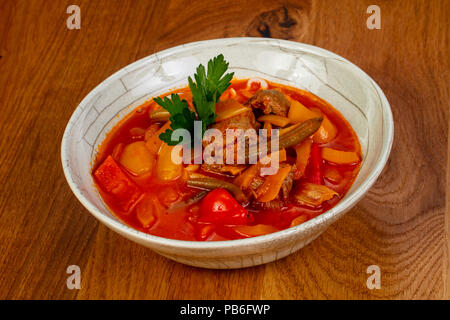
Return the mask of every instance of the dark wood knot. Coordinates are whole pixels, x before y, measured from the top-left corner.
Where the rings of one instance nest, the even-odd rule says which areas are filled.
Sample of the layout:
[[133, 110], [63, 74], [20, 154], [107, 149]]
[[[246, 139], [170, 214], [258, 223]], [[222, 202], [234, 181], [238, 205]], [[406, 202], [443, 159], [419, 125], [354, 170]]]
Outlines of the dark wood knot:
[[301, 1], [301, 5], [295, 7], [291, 6], [283, 6], [277, 9], [261, 13], [252, 20], [245, 31], [245, 36], [259, 37], [300, 40], [306, 32], [309, 24], [309, 14], [311, 5], [309, 1]]

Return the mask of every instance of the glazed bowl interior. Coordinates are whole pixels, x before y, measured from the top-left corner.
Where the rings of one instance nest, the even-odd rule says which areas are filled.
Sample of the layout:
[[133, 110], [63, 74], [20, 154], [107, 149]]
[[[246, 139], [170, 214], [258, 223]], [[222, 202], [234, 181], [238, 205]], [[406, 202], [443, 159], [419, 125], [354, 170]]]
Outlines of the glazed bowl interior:
[[[293, 232], [300, 234], [317, 224], [334, 221], [357, 202], [372, 185], [385, 165], [392, 144], [393, 134], [392, 116], [389, 105], [383, 93], [374, 81], [366, 74], [347, 60], [328, 51], [304, 44], [280, 40], [253, 38], [232, 38], [198, 42], [180, 46], [163, 51], [140, 60], [122, 69], [97, 86], [80, 104], [67, 125], [62, 144], [62, 159], [65, 175], [75, 195], [90, 212], [108, 226], [126, 237], [145, 245], [156, 244], [168, 249], [173, 246], [195, 249], [225, 247], [230, 241], [244, 246]], [[348, 120], [358, 136], [362, 147], [363, 159], [359, 174], [351, 189], [334, 208], [302, 225], [270, 235], [247, 239], [211, 243], [182, 241], [166, 239], [142, 233], [127, 226], [111, 214], [94, 186], [91, 170], [98, 151], [98, 147], [115, 124], [133, 109], [149, 99], [164, 93], [171, 89], [187, 85], [187, 77], [193, 74], [199, 63], [206, 64], [209, 59], [221, 52], [238, 78], [260, 77], [278, 83], [285, 84], [310, 91], [330, 103]]]

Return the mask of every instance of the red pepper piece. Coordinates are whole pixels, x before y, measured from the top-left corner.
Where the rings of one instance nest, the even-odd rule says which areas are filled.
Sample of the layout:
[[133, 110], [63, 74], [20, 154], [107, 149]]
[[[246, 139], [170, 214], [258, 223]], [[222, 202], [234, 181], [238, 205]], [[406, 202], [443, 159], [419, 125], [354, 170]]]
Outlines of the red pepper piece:
[[242, 225], [253, 221], [253, 215], [250, 213], [236, 201], [230, 193], [224, 189], [220, 188], [209, 192], [202, 201], [200, 205], [200, 212], [199, 221], [212, 223], [220, 225]]
[[118, 206], [122, 211], [127, 212], [131, 211], [143, 194], [139, 189], [122, 170], [112, 157], [113, 156], [108, 156], [102, 164], [97, 169], [94, 174], [95, 177], [100, 187], [107, 193], [111, 195], [115, 199]]
[[319, 146], [317, 143], [313, 143], [311, 147], [311, 154], [310, 159], [311, 163], [311, 167], [310, 182], [315, 184], [319, 184], [319, 185], [323, 184], [322, 175], [322, 168], [321, 170], [323, 159], [322, 161], [321, 151]]

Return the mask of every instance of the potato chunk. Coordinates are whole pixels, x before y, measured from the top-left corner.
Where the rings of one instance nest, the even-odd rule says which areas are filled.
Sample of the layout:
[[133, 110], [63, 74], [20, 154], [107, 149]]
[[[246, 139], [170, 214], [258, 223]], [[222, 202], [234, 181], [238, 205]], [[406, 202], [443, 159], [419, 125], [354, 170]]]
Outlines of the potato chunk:
[[129, 171], [133, 174], [138, 176], [150, 173], [155, 163], [155, 157], [146, 146], [145, 141], [138, 141], [129, 144], [125, 146], [121, 155], [119, 162]]

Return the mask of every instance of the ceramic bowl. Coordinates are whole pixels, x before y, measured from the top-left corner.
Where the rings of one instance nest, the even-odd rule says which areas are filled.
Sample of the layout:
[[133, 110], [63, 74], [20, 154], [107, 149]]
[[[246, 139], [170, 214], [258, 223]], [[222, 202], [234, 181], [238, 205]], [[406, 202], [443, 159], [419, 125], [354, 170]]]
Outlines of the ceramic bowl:
[[[345, 59], [324, 49], [300, 43], [273, 39], [251, 38], [227, 38], [190, 43], [165, 50], [149, 56], [123, 68], [101, 83], [84, 98], [73, 114], [64, 133], [61, 152], [63, 169], [67, 180], [74, 194], [89, 212], [111, 229], [129, 239], [149, 248], [166, 257], [185, 264], [207, 268], [241, 268], [267, 263], [284, 257], [302, 248], [316, 238], [358, 202], [375, 182], [387, 161], [393, 140], [393, 119], [388, 101], [379, 86], [363, 71]], [[183, 241], [164, 238], [143, 233], [128, 226], [111, 214], [94, 185], [91, 170], [99, 146], [113, 126], [133, 109], [152, 97], [157, 96], [175, 87], [187, 85], [187, 77], [193, 74], [200, 63], [204, 64], [219, 53], [223, 53], [236, 78], [258, 77], [308, 90], [332, 104], [350, 123], [359, 137], [363, 154], [362, 166], [355, 182], [344, 198], [332, 209], [298, 226], [267, 235], [240, 240], [209, 242]]]

